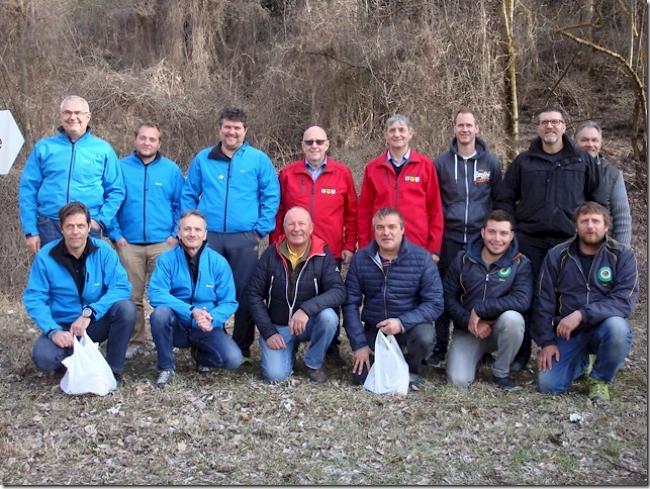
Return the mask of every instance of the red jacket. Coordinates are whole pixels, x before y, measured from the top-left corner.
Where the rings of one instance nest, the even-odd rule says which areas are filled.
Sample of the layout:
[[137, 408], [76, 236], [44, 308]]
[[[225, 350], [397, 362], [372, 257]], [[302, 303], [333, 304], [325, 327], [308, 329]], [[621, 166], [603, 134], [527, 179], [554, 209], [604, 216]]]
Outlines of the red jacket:
[[358, 211], [359, 247], [365, 247], [375, 238], [372, 226], [372, 218], [375, 212], [384, 207], [393, 207], [399, 211], [405, 221], [405, 234], [409, 240], [427, 249], [431, 253], [440, 254], [443, 230], [443, 213], [436, 169], [431, 159], [424, 155], [411, 150], [409, 161], [402, 167], [398, 178], [393, 166], [387, 159], [387, 150], [365, 166]]
[[290, 163], [280, 171], [279, 176], [281, 191], [281, 201], [276, 217], [276, 228], [270, 235], [270, 242], [275, 243], [283, 234], [283, 221], [287, 210], [294, 206], [301, 206], [309, 211], [314, 223], [314, 233], [326, 242], [333, 256], [337, 259], [341, 259], [341, 250], [346, 249], [355, 252], [357, 239], [357, 196], [351, 171], [346, 165], [340, 162], [328, 159], [325, 167], [315, 183], [305, 165], [305, 161], [301, 160]]

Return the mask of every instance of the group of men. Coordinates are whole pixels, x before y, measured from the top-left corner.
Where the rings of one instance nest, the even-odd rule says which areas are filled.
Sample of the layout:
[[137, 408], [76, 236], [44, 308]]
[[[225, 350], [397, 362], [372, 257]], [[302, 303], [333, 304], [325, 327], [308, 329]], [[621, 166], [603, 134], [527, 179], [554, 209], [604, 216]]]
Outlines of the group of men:
[[[400, 113], [387, 119], [384, 129], [387, 150], [366, 165], [358, 198], [350, 168], [328, 157], [329, 139], [321, 127], [309, 127], [302, 136], [303, 158], [287, 165], [277, 174], [269, 156], [246, 142], [247, 118], [241, 109], [227, 108], [218, 116], [219, 143], [195, 154], [184, 177], [177, 164], [161, 155], [161, 131], [154, 122], [136, 128], [133, 153], [119, 161], [108, 143], [91, 134], [88, 102], [72, 95], [61, 102], [59, 133], [37, 142], [25, 165], [19, 188], [20, 214], [28, 248], [36, 254], [24, 295], [26, 309], [43, 334], [33, 347], [33, 360], [42, 371], [64, 370], [61, 360], [72, 353], [73, 337], [87, 332], [94, 341], [108, 340], [107, 361], [119, 379], [126, 360], [142, 353], [146, 338], [144, 292], [154, 309], [149, 321], [158, 359], [157, 386], [171, 382], [175, 371], [174, 347], [189, 348], [198, 370], [235, 369], [248, 360], [258, 326], [262, 377], [278, 382], [291, 376], [299, 343], [308, 342], [303, 361], [311, 381], [325, 382], [325, 356], [341, 362], [338, 346], [340, 314], [353, 352], [352, 381], [362, 383], [373, 362], [372, 352], [378, 331], [394, 336], [405, 351], [412, 389], [419, 389], [424, 364], [446, 360], [448, 382], [458, 385], [473, 383], [480, 362], [490, 360], [494, 383], [505, 390], [515, 387], [510, 373], [528, 364], [532, 338], [541, 348], [538, 358], [538, 388], [544, 392], [563, 392], [587, 370], [592, 399], [609, 399], [608, 387], [631, 348], [631, 329], [628, 321], [638, 293], [636, 263], [630, 245], [631, 219], [622, 174], [599, 155], [603, 136], [597, 123], [585, 123], [576, 136], [582, 151], [565, 133], [564, 113], [557, 107], [546, 108], [537, 114], [537, 139], [513, 161], [502, 178], [501, 166], [480, 137], [475, 114], [463, 108], [455, 116], [451, 147], [433, 161], [410, 147], [415, 132], [408, 118]], [[259, 242], [269, 234], [269, 245], [259, 259]], [[235, 314], [232, 338], [225, 330], [225, 322]], [[101, 237], [105, 235], [113, 242], [117, 253]]]

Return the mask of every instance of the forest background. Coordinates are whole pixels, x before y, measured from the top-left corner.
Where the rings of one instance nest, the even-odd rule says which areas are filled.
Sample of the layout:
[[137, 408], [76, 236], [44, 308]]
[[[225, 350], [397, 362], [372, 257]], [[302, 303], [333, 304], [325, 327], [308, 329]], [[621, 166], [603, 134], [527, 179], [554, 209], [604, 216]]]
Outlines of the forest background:
[[[1, 476], [3, 483], [346, 483], [647, 484], [647, 90], [647, 4], [639, 0], [352, 0], [0, 0], [0, 108], [11, 110], [27, 141], [10, 173], [0, 179], [0, 336], [0, 374], [9, 381], [1, 388]], [[249, 113], [249, 140], [271, 156], [278, 169], [299, 155], [303, 129], [317, 123], [328, 131], [331, 155], [351, 166], [359, 187], [364, 163], [383, 149], [382, 122], [395, 111], [409, 115], [416, 129], [413, 146], [433, 157], [449, 147], [454, 112], [463, 105], [476, 112], [482, 136], [505, 166], [534, 136], [533, 111], [548, 104], [560, 104], [569, 115], [569, 134], [582, 120], [596, 119], [604, 128], [604, 155], [624, 172], [633, 212], [633, 246], [639, 259], [641, 293], [635, 321], [635, 348], [617, 383], [619, 392], [609, 408], [594, 408], [580, 389], [560, 400], [536, 395], [531, 370], [520, 375], [526, 394], [509, 400], [480, 383], [463, 395], [444, 386], [444, 373], [432, 368], [424, 394], [402, 400], [383, 400], [349, 387], [345, 373], [333, 374], [331, 385], [319, 391], [299, 379], [286, 386], [263, 386], [251, 369], [247, 385], [236, 375], [216, 374], [210, 383], [191, 375], [165, 392], [155, 391], [142, 375], [154, 376], [154, 351], [133, 367], [134, 380], [110, 399], [66, 399], [30, 366], [29, 349], [36, 332], [18, 305], [30, 261], [18, 221], [17, 186], [24, 161], [36, 140], [56, 130], [59, 100], [70, 93], [90, 100], [93, 132], [112, 143], [120, 157], [132, 151], [133, 129], [140, 120], [159, 121], [163, 131], [163, 152], [185, 170], [195, 152], [217, 141], [216, 116], [225, 105], [241, 106]], [[232, 459], [214, 460], [203, 454], [217, 440], [230, 450]], [[62, 445], [80, 457], [93, 456], [93, 469], [57, 453]], [[296, 457], [293, 462], [267, 459], [273, 450]], [[568, 423], [569, 410], [583, 412], [584, 424]], [[71, 407], [90, 414], [82, 420], [68, 414]], [[355, 423], [344, 422], [351, 408]], [[63, 428], [50, 422], [61, 415]]]

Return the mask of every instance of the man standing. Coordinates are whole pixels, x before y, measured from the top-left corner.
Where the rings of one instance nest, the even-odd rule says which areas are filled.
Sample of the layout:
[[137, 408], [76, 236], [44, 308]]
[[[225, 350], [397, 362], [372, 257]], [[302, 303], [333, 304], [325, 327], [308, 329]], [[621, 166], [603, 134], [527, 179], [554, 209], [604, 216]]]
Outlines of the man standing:
[[397, 114], [390, 117], [385, 124], [384, 136], [388, 146], [387, 151], [368, 163], [365, 168], [359, 201], [358, 216], [359, 247], [365, 247], [372, 241], [373, 229], [372, 218], [379, 209], [393, 206], [405, 219], [406, 235], [410, 241], [427, 249], [435, 261], [439, 260], [441, 250], [443, 227], [443, 214], [436, 168], [428, 157], [411, 149], [410, 142], [414, 134], [410, 120], [405, 115]]
[[383, 208], [376, 212], [373, 218], [375, 238], [372, 243], [355, 254], [346, 278], [347, 298], [343, 308], [344, 324], [354, 355], [353, 383], [363, 383], [370, 367], [370, 351], [374, 348], [376, 336], [379, 330], [388, 335], [393, 335], [402, 347], [406, 346], [406, 360], [409, 367], [411, 389], [419, 389], [423, 361], [432, 351], [435, 338], [434, 322], [443, 311], [443, 291], [437, 268], [428, 251], [412, 243], [404, 237], [405, 229], [404, 222], [399, 212], [392, 208]]
[[[280, 208], [276, 217], [276, 227], [270, 238], [271, 242], [277, 242], [283, 234], [284, 217], [288, 209], [297, 206], [306, 208], [313, 219], [314, 233], [325, 241], [334, 258], [341, 264], [348, 265], [356, 248], [357, 236], [357, 196], [351, 171], [345, 164], [328, 158], [327, 153], [329, 143], [325, 131], [316, 125], [304, 131], [302, 142], [304, 159], [290, 163], [281, 170], [279, 177], [281, 192]], [[327, 354], [341, 362], [338, 347], [338, 328], [337, 333]]]
[[612, 225], [611, 234], [613, 238], [627, 246], [631, 245], [631, 232], [632, 222], [629, 202], [622, 171], [617, 168], [600, 155], [602, 144], [602, 129], [595, 121], [586, 121], [580, 125], [576, 138], [578, 146], [589, 153], [597, 162], [601, 169], [601, 177], [600, 190], [603, 194], [602, 198], [606, 200], [612, 219]]
[[[479, 126], [473, 113], [467, 109], [461, 109], [455, 114], [454, 125], [454, 137], [451, 142], [449, 150], [436, 157], [435, 162], [440, 188], [444, 218], [444, 235], [440, 260], [438, 266], [443, 282], [448, 267], [459, 251], [464, 250], [469, 242], [478, 235], [485, 218], [490, 213], [498, 184], [501, 182], [501, 164], [488, 150], [485, 142], [479, 136]], [[449, 315], [445, 311], [436, 322], [436, 344], [432, 358], [434, 364], [442, 362], [446, 355], [449, 338]]]
[[135, 305], [129, 301], [130, 285], [126, 273], [113, 249], [104, 240], [89, 238], [91, 218], [88, 209], [80, 202], [72, 202], [62, 207], [58, 213], [63, 239], [53, 241], [42, 248], [37, 254], [32, 265], [23, 299], [28, 314], [43, 333], [33, 347], [32, 358], [38, 369], [48, 372], [63, 371], [62, 360], [73, 353], [73, 336], [81, 336], [86, 332], [93, 341], [100, 342], [108, 340], [106, 359], [117, 379], [121, 378], [128, 341], [133, 329], [135, 318]]
[[[588, 377], [590, 399], [609, 401], [609, 387], [631, 349], [632, 333], [628, 319], [634, 309], [638, 293], [638, 279], [636, 259], [631, 249], [606, 237], [611, 221], [607, 208], [593, 202], [585, 202], [576, 209], [574, 219], [577, 236], [549, 250], [540, 273], [531, 331], [534, 340], [541, 348], [537, 358], [538, 371], [537, 381], [540, 392], [555, 394], [565, 392], [574, 380], [585, 373]], [[597, 356], [591, 372], [587, 371], [590, 353]]]
[[144, 314], [144, 293], [147, 278], [151, 275], [157, 258], [161, 253], [176, 244], [175, 236], [180, 207], [180, 196], [184, 180], [181, 170], [176, 163], [159, 154], [161, 143], [161, 131], [156, 123], [142, 123], [135, 133], [134, 152], [120, 161], [126, 192], [126, 197], [108, 233], [109, 237], [114, 241], [122, 263], [126, 269], [132, 286], [131, 298], [137, 308], [136, 326], [125, 356], [129, 359], [142, 352], [147, 339]]
[[175, 247], [161, 254], [158, 258], [148, 286], [149, 301], [155, 308], [150, 318], [152, 336], [157, 350], [159, 374], [155, 383], [161, 388], [172, 380], [175, 369], [173, 347], [190, 348], [198, 370], [203, 373], [211, 368], [237, 369], [243, 360], [241, 351], [231, 337], [225, 332], [224, 325], [237, 308], [233, 276], [227, 261], [218, 253], [205, 244], [207, 238], [206, 221], [201, 211], [193, 210], [184, 213], [180, 218], [178, 234], [180, 243]]
[[339, 319], [335, 310], [345, 301], [345, 289], [337, 263], [327, 248], [325, 242], [313, 233], [314, 227], [309, 211], [301, 207], [293, 207], [287, 211], [284, 217], [284, 235], [274, 245], [267, 248], [261, 258], [249, 286], [249, 296], [251, 312], [260, 332], [261, 360], [262, 375], [267, 381], [276, 382], [284, 380], [290, 376], [293, 368], [295, 352], [301, 342], [310, 342], [303, 359], [310, 379], [318, 384], [327, 381], [323, 367], [325, 353], [337, 330]]
[[530, 261], [519, 252], [514, 230], [514, 219], [503, 210], [494, 210], [486, 217], [479, 236], [475, 236], [468, 244], [465, 252], [458, 254], [451, 264], [444, 281], [445, 307], [454, 321], [453, 338], [447, 364], [447, 379], [450, 384], [466, 385], [474, 381], [478, 363], [485, 353], [497, 352], [492, 368], [494, 382], [498, 387], [508, 390], [515, 387], [510, 376], [510, 366], [522, 342], [525, 325], [523, 315], [531, 306], [533, 289], [533, 276]]
[[19, 200], [21, 224], [26, 237], [27, 248], [34, 254], [47, 243], [62, 236], [59, 222], [57, 218], [59, 209], [71, 201], [81, 201], [89, 210], [91, 217], [91, 236], [101, 237], [102, 231], [111, 223], [125, 196], [123, 181], [116, 155], [109, 143], [93, 135], [88, 125], [91, 115], [87, 100], [77, 96], [66, 96], [60, 106], [60, 126], [56, 135], [44, 138], [38, 141], [27, 160], [19, 183]]
[[245, 139], [247, 131], [246, 114], [239, 108], [225, 108], [219, 116], [219, 129], [220, 143], [213, 147], [206, 148], [197, 153], [190, 164], [181, 199], [181, 211], [198, 208], [206, 215], [209, 245], [225, 257], [233, 271], [239, 307], [235, 315], [233, 338], [247, 360], [250, 356], [250, 347], [254, 339], [254, 325], [250, 316], [245, 290], [257, 263], [259, 241], [273, 230], [280, 197], [280, 190], [277, 176], [270, 158], [263, 152], [252, 147]]
[[[532, 142], [529, 149], [519, 154], [509, 166], [497, 191], [495, 206], [515, 216], [520, 251], [531, 260], [534, 275], [538, 273], [543, 259], [549, 249], [573, 236], [575, 230], [571, 217], [577, 206], [588, 200], [597, 200], [598, 187], [600, 183], [600, 173], [596, 162], [584, 151], [576, 147], [565, 134], [566, 124], [563, 111], [557, 107], [547, 107], [537, 113], [537, 137]], [[529, 333], [527, 329], [522, 346], [512, 366], [513, 372], [525, 368], [530, 357], [531, 345]]]

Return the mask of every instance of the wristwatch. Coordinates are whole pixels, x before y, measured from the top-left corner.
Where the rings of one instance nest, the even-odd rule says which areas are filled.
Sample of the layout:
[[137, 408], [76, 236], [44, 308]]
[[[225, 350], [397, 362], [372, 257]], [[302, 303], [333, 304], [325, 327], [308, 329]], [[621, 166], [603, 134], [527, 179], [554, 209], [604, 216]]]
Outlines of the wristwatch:
[[87, 318], [92, 318], [94, 314], [94, 312], [92, 308], [88, 307], [84, 307], [82, 311], [82, 317]]

